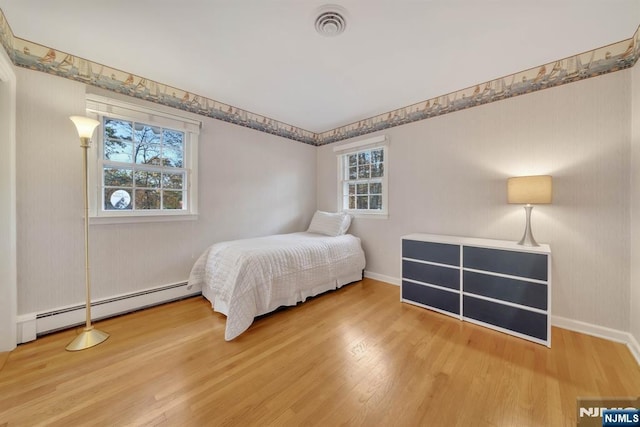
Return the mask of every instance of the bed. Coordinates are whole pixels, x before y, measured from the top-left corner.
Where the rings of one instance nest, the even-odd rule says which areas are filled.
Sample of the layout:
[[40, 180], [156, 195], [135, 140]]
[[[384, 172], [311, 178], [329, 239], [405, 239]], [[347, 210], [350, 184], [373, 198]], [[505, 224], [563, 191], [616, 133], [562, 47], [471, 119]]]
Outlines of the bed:
[[282, 306], [291, 306], [317, 295], [361, 279], [366, 262], [359, 238], [346, 233], [350, 222], [350, 216], [316, 211], [308, 231], [217, 243], [209, 247], [194, 264], [189, 279], [189, 285], [200, 286], [204, 297], [211, 302], [213, 310], [226, 315], [225, 340], [233, 340], [249, 328], [255, 317], [271, 312]]

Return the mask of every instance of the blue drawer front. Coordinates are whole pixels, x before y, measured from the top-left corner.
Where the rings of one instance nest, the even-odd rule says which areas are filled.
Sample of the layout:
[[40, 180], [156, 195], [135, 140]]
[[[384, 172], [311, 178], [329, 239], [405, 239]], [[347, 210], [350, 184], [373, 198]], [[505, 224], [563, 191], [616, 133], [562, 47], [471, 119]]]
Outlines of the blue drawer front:
[[469, 296], [464, 296], [463, 303], [463, 312], [465, 317], [480, 321], [506, 329], [543, 340], [547, 340], [547, 316], [542, 314], [533, 312], [526, 310], [499, 304]]
[[545, 310], [547, 309], [547, 286], [542, 284], [489, 275], [468, 271], [464, 271], [463, 275], [464, 291], [496, 299]]
[[438, 243], [407, 240], [402, 240], [402, 255], [403, 257], [456, 266], [460, 266], [460, 247], [456, 245]]
[[547, 259], [546, 255], [540, 254], [474, 247], [465, 246], [463, 250], [463, 259], [464, 267], [474, 269], [546, 281], [548, 280]]
[[447, 291], [409, 282], [403, 281], [402, 284], [402, 298], [408, 300], [456, 314], [459, 314], [460, 308], [460, 295], [456, 293]]
[[403, 266], [402, 277], [406, 279], [410, 279], [422, 282], [458, 290], [460, 289], [460, 278], [459, 269], [433, 265], [403, 260]]

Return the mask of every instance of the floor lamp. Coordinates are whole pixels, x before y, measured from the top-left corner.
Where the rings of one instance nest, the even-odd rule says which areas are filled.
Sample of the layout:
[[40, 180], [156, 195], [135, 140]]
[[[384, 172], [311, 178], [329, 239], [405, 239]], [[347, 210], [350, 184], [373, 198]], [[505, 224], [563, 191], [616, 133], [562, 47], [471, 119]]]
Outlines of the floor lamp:
[[84, 233], [85, 265], [86, 308], [86, 325], [83, 330], [65, 349], [69, 351], [77, 351], [86, 349], [99, 344], [106, 340], [109, 336], [107, 333], [94, 329], [91, 323], [90, 273], [89, 266], [89, 220], [88, 197], [88, 167], [87, 169], [88, 150], [94, 130], [99, 125], [98, 121], [86, 117], [78, 116], [71, 116], [70, 118], [76, 126], [80, 139], [83, 152], [83, 175], [84, 209]]

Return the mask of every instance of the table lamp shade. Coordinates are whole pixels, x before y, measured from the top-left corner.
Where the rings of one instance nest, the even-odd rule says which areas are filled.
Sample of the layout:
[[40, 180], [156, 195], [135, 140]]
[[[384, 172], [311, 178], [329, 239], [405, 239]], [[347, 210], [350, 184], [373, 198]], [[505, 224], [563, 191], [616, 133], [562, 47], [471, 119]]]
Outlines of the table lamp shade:
[[552, 177], [547, 175], [541, 175], [537, 176], [526, 176], [509, 178], [507, 183], [508, 203], [513, 204], [550, 204], [552, 200]]

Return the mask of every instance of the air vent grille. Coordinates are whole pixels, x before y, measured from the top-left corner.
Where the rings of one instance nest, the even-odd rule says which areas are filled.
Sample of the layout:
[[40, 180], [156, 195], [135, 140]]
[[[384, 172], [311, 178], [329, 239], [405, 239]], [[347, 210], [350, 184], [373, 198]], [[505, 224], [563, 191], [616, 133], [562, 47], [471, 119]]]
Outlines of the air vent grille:
[[341, 13], [334, 11], [325, 11], [316, 18], [315, 23], [316, 31], [320, 34], [324, 36], [331, 37], [336, 36], [342, 33], [346, 28], [346, 21], [344, 17]]

